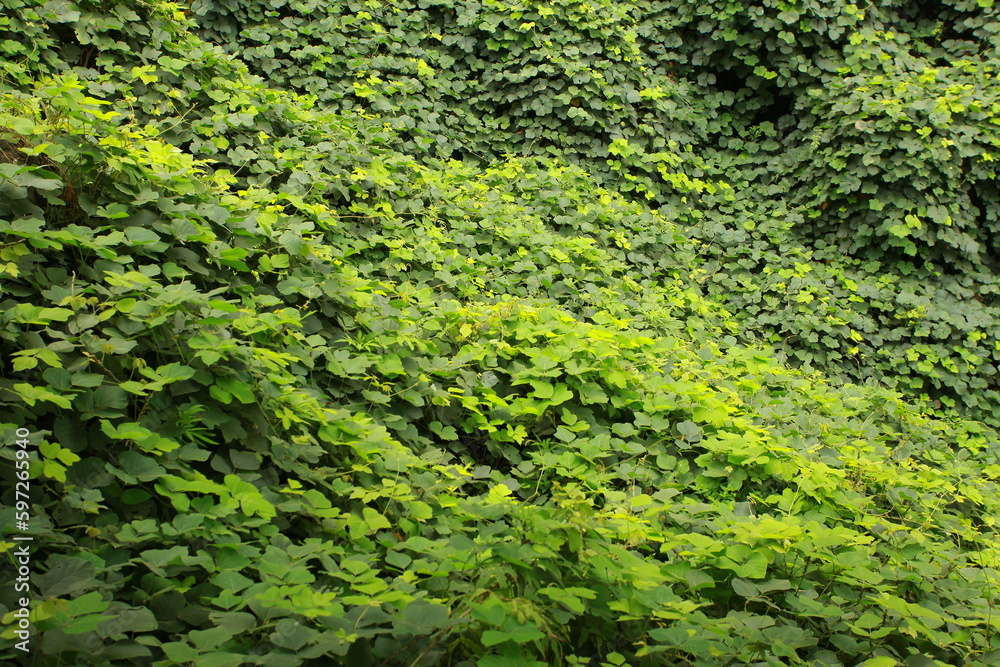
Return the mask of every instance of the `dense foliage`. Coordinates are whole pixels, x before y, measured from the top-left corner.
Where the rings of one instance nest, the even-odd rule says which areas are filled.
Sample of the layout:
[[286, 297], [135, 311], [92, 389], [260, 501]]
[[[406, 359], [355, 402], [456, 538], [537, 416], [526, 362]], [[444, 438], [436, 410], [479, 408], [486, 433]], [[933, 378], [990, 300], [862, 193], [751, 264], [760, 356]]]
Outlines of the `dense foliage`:
[[[995, 665], [1000, 658], [997, 391], [997, 259], [995, 27], [991, 2], [865, 7], [839, 3], [501, 2], [122, 3], [3, 0], [0, 41], [0, 408], [7, 443], [18, 426], [33, 430], [34, 664], [267, 665], [868, 665]], [[0, 659], [15, 660], [11, 574], [3, 575]]]
[[192, 4], [202, 34], [240, 56], [257, 74], [337, 108], [377, 112], [401, 132], [401, 150], [487, 162], [509, 154], [554, 155], [582, 166], [601, 183], [651, 203], [692, 227], [692, 234], [707, 243], [721, 277], [712, 292], [745, 317], [745, 330], [787, 348], [791, 362], [832, 369], [857, 382], [874, 376], [971, 414], [992, 420], [1000, 404], [995, 375], [1000, 353], [997, 271], [1000, 264], [994, 157], [1000, 147], [997, 125], [996, 38], [1000, 26], [989, 3], [881, 3], [863, 9], [849, 3], [628, 3], [593, 0], [546, 2], [268, 2], [234, 0]]

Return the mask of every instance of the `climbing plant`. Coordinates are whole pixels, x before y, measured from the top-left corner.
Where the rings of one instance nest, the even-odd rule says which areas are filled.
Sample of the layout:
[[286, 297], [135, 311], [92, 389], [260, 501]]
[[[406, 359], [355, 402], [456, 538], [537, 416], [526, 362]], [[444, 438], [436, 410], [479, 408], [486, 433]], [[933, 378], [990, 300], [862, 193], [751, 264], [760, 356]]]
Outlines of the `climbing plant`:
[[[579, 2], [358, 4], [5, 3], [0, 25], [0, 415], [4, 469], [31, 479], [30, 661], [38, 665], [360, 665], [990, 665], [998, 662], [998, 479], [993, 189], [992, 8], [983, 5], [709, 4]], [[15, 568], [0, 575], [0, 658], [20, 661]], [[3, 478], [4, 560], [17, 564], [15, 486]]]

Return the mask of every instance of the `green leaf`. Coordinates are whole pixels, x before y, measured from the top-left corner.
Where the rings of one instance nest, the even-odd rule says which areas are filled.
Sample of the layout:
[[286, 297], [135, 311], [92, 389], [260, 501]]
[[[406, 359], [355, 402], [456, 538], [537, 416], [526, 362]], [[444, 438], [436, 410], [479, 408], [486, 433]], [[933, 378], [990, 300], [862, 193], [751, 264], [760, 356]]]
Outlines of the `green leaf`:
[[482, 641], [483, 645], [489, 647], [507, 641], [511, 641], [520, 644], [544, 639], [545, 635], [536, 626], [528, 624], [522, 625], [515, 625], [511, 630], [505, 631], [488, 630], [483, 633]]
[[63, 624], [60, 628], [65, 634], [70, 635], [87, 633], [92, 632], [107, 618], [100, 614], [91, 614], [74, 617], [68, 624]]
[[[128, 633], [143, 633], [155, 631], [158, 627], [158, 622], [154, 614], [147, 608], [132, 608], [119, 611], [111, 618], [104, 616], [102, 621], [97, 628], [98, 635], [107, 638], [116, 637]], [[139, 656], [148, 654], [140, 652]]]
[[214, 611], [209, 616], [209, 620], [217, 627], [223, 628], [229, 631], [234, 635], [240, 634], [246, 631], [250, 630], [256, 626], [256, 618], [251, 614], [244, 612], [220, 612]]
[[[112, 219], [119, 219], [129, 217], [128, 205], [116, 202], [105, 206], [98, 207], [94, 214], [97, 216]], [[132, 242], [137, 244], [141, 243], [141, 238], [147, 230], [140, 228], [130, 228], [125, 231], [126, 235]], [[133, 230], [138, 233], [132, 234]], [[133, 241], [133, 236], [137, 239]]]
[[880, 657], [871, 658], [863, 662], [858, 664], [858, 667], [895, 667], [899, 664], [896, 659], [886, 656], [878, 656]]
[[47, 559], [48, 571], [33, 576], [33, 580], [42, 594], [49, 597], [60, 597], [69, 596], [80, 590], [86, 590], [91, 587], [97, 582], [96, 571], [94, 564], [82, 558], [58, 554], [54, 554]]
[[749, 598], [753, 598], [760, 594], [760, 590], [757, 585], [744, 579], [736, 578], [732, 580], [732, 587], [734, 592], [743, 597]]
[[430, 505], [421, 501], [410, 501], [408, 504], [408, 511], [410, 516], [419, 520], [427, 520], [433, 518], [433, 511]]
[[565, 383], [557, 383], [553, 388], [549, 399], [553, 405], [558, 405], [570, 400], [574, 397], [573, 393]]
[[209, 389], [211, 397], [224, 404], [229, 404], [232, 402], [233, 398], [232, 394], [222, 388], [220, 384], [213, 384]]
[[212, 578], [212, 583], [226, 591], [237, 593], [245, 589], [254, 583], [252, 580], [234, 571], [224, 571]]
[[508, 633], [494, 630], [488, 630], [483, 633], [482, 640], [483, 645], [489, 647], [512, 639]]
[[34, 357], [19, 357], [14, 360], [13, 367], [14, 371], [23, 371], [31, 369], [37, 366], [38, 360]]
[[883, 623], [883, 618], [879, 615], [867, 612], [854, 621], [853, 625], [863, 629], [869, 629], [881, 626]]
[[109, 437], [115, 439], [140, 441], [149, 438], [152, 434], [149, 430], [134, 422], [122, 423], [115, 426], [108, 420], [102, 419], [100, 422], [102, 432]]
[[373, 509], [365, 506], [362, 511], [363, 518], [368, 527], [368, 532], [374, 532], [379, 530], [391, 528], [392, 524], [380, 513]]
[[77, 596], [68, 602], [68, 611], [70, 615], [75, 617], [87, 614], [94, 614], [102, 612], [108, 608], [109, 604], [97, 590]]
[[286, 618], [279, 621], [276, 625], [275, 630], [270, 636], [271, 641], [277, 646], [288, 649], [292, 651], [298, 651], [315, 639], [320, 633], [316, 630], [303, 625], [298, 621]]
[[191, 641], [200, 651], [205, 652], [217, 648], [232, 638], [233, 633], [224, 628], [217, 627], [206, 630], [192, 630], [187, 634]]
[[195, 370], [189, 366], [174, 362], [158, 367], [155, 371], [156, 375], [161, 379], [169, 382], [173, 382], [187, 380], [194, 376]]
[[28, 136], [33, 134], [36, 126], [31, 120], [22, 117], [6, 116], [3, 122], [4, 126], [10, 128], [15, 132], [22, 135]]
[[400, 616], [400, 622], [395, 625], [397, 631], [419, 636], [428, 635], [439, 629], [448, 627], [451, 621], [449, 610], [445, 605], [424, 600], [415, 600], [407, 605], [403, 610]]
[[253, 485], [243, 480], [238, 476], [229, 474], [224, 477], [224, 485], [230, 492], [235, 500], [239, 502], [241, 510], [248, 516], [258, 515], [264, 518], [273, 518], [276, 514], [276, 510], [272, 504], [265, 499]]
[[141, 396], [145, 396], [148, 392], [144, 383], [133, 381], [125, 381], [118, 384], [118, 386], [129, 393]]
[[[216, 386], [222, 390], [220, 395], [227, 396], [235, 396], [242, 404], [251, 404], [255, 402], [255, 399], [252, 388], [245, 382], [231, 378], [220, 377], [216, 379]], [[225, 404], [231, 401], [225, 400]], [[214, 392], [212, 396], [217, 396]]]
[[554, 388], [552, 384], [542, 380], [531, 380], [531, 384], [533, 388], [533, 395], [540, 399], [547, 400], [552, 398]]
[[250, 565], [251, 562], [249, 558], [239, 553], [233, 547], [222, 547], [217, 552], [215, 556], [215, 563], [218, 568], [224, 570], [238, 570]]
[[133, 451], [125, 451], [119, 457], [119, 465], [124, 472], [141, 482], [150, 481], [157, 479], [166, 472], [164, 468], [157, 463], [153, 458]]
[[507, 618], [507, 610], [501, 601], [494, 597], [490, 597], [484, 603], [471, 605], [473, 617], [489, 625], [496, 627], [503, 627]]
[[162, 645], [162, 649], [169, 659], [180, 664], [193, 663], [197, 663], [201, 657], [196, 649], [188, 644], [179, 642], [170, 642]]
[[697, 422], [702, 422], [716, 426], [720, 426], [724, 424], [728, 418], [728, 412], [723, 405], [708, 407], [698, 407], [692, 411], [692, 419]]
[[608, 396], [598, 384], [593, 382], [587, 382], [581, 387], [580, 394], [580, 400], [584, 405], [591, 404], [603, 404], [608, 402]]
[[50, 402], [64, 409], [70, 409], [71, 405], [70, 399], [54, 392], [50, 391], [46, 388], [35, 387], [25, 383], [18, 383], [13, 385], [13, 389], [27, 405], [33, 406], [38, 402]]

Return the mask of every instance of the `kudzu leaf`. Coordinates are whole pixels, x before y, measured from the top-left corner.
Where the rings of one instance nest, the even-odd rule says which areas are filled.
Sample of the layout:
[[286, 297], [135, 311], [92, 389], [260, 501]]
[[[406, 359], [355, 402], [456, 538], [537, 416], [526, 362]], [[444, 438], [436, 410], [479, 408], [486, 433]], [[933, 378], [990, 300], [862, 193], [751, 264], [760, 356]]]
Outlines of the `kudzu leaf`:
[[253, 391], [248, 383], [233, 378], [221, 377], [216, 379], [216, 385], [222, 390], [221, 395], [230, 395], [236, 397], [242, 404], [250, 404], [255, 402]]

